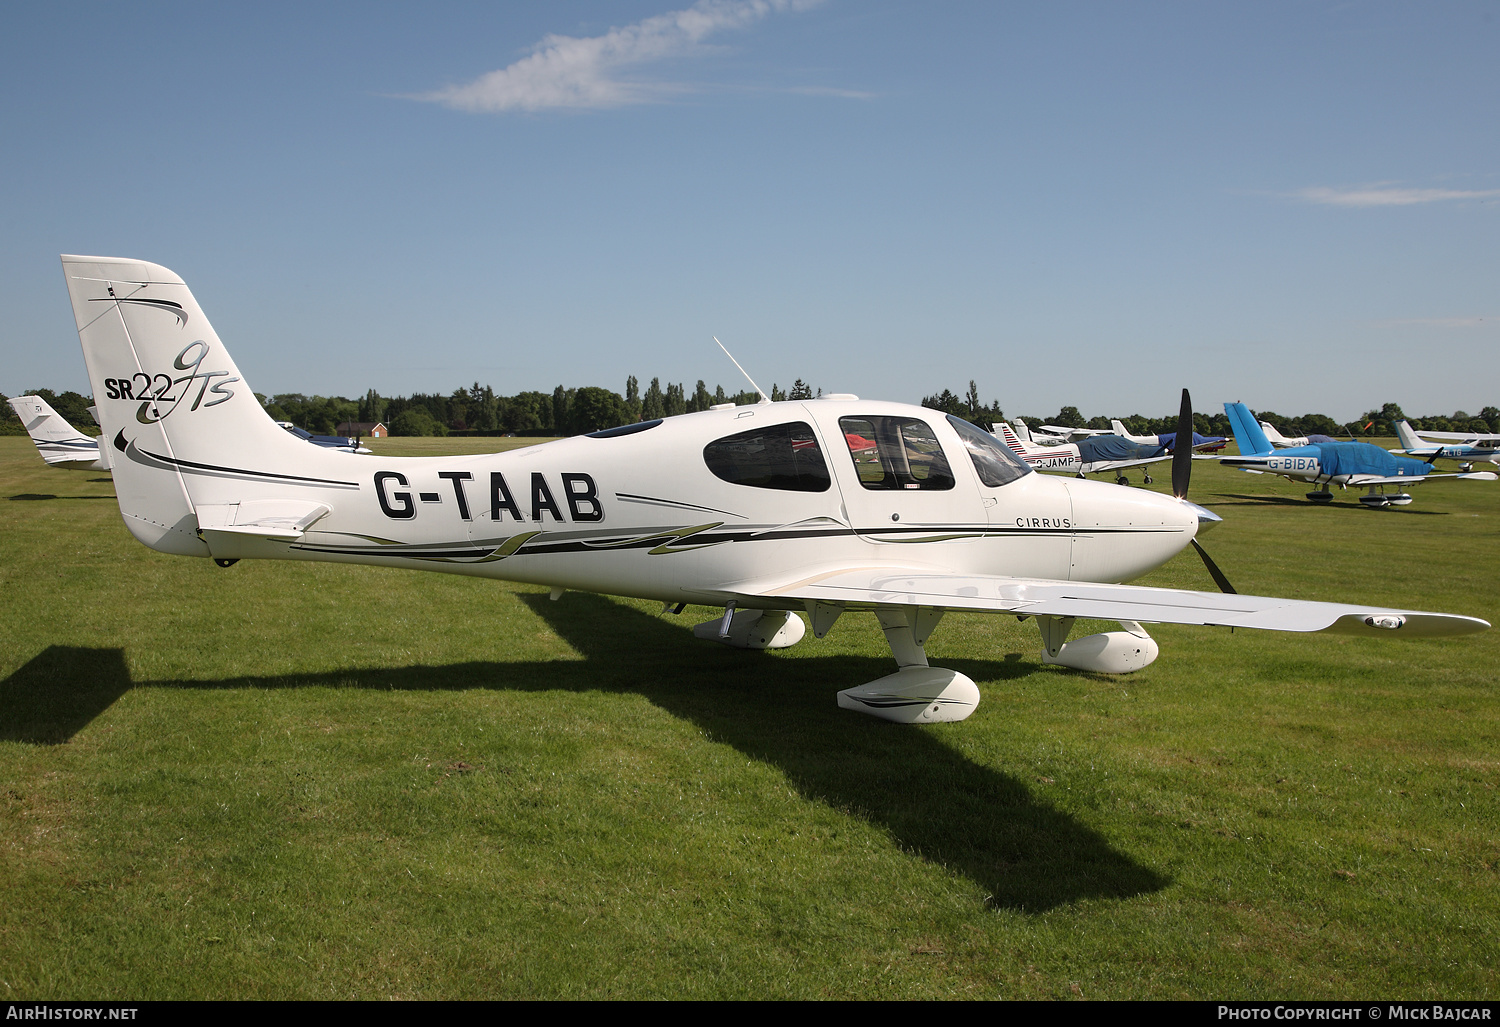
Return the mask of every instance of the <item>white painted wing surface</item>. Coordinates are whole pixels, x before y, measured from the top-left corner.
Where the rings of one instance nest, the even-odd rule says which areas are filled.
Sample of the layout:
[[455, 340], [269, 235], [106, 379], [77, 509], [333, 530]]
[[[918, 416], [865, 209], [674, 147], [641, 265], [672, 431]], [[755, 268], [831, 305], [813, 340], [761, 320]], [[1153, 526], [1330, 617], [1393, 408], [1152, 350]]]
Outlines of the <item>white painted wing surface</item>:
[[749, 607], [772, 601], [787, 605], [824, 603], [856, 608], [913, 606], [1034, 616], [1051, 616], [1139, 622], [1238, 627], [1285, 631], [1417, 637], [1465, 634], [1490, 628], [1488, 621], [1467, 616], [1356, 605], [1111, 584], [940, 573], [914, 568], [904, 571], [887, 567], [842, 567], [783, 582], [749, 581], [724, 586], [717, 594]]
[[1372, 485], [1409, 485], [1418, 484], [1424, 481], [1446, 478], [1460, 478], [1472, 480], [1492, 481], [1500, 479], [1494, 472], [1471, 472], [1467, 473], [1439, 473], [1416, 476], [1393, 476], [1351, 475], [1347, 482], [1350, 487], [1360, 487]]

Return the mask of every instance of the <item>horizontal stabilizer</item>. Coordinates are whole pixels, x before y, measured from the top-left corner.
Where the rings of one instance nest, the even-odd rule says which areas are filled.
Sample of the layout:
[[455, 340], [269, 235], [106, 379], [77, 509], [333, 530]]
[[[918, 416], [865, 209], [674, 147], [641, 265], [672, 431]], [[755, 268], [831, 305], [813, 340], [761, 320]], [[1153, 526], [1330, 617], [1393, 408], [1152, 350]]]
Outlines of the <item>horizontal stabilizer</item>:
[[226, 535], [289, 541], [301, 538], [309, 526], [332, 510], [326, 504], [293, 500], [269, 500], [220, 505], [199, 505], [196, 510], [200, 534], [218, 533]]

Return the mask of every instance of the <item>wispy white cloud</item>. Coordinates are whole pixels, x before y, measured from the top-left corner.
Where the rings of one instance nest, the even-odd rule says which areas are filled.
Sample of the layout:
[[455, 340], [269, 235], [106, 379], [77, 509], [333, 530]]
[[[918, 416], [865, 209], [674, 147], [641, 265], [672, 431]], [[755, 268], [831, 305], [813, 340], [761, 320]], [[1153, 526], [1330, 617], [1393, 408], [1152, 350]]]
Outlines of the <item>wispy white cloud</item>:
[[1432, 188], [1404, 188], [1391, 183], [1375, 183], [1369, 185], [1343, 188], [1311, 187], [1296, 191], [1289, 195], [1307, 202], [1348, 207], [1368, 207], [1403, 206], [1457, 200], [1481, 200], [1500, 196], [1500, 190], [1463, 190]]
[[[660, 101], [692, 89], [686, 84], [648, 81], [627, 76], [643, 66], [666, 59], [693, 55], [709, 49], [703, 41], [716, 34], [745, 28], [771, 15], [814, 7], [822, 0], [699, 0], [687, 9], [657, 15], [624, 27], [612, 28], [602, 36], [579, 38], [554, 34], [544, 37], [529, 56], [471, 81], [414, 97], [471, 112], [499, 112], [578, 108], [607, 108]], [[831, 95], [863, 95], [830, 90]]]

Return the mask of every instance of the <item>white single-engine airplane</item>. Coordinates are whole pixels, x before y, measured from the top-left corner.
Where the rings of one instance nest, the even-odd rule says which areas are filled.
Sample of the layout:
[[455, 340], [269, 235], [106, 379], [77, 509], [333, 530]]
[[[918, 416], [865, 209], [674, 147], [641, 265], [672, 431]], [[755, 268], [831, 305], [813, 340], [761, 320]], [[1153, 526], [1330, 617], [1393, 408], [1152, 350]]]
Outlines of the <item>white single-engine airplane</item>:
[[[1111, 419], [1113, 434], [1139, 445], [1155, 447], [1160, 446], [1171, 450], [1175, 448], [1177, 435], [1175, 431], [1153, 435], [1139, 436], [1132, 434], [1119, 419]], [[1197, 452], [1215, 452], [1226, 448], [1228, 440], [1224, 437], [1200, 435], [1196, 431], [1192, 433], [1192, 449]]]
[[[394, 458], [337, 454], [297, 442], [271, 422], [181, 278], [147, 261], [64, 255], [67, 285], [114, 469], [122, 518], [136, 539], [161, 552], [214, 559], [222, 567], [247, 558], [322, 560], [432, 570], [550, 585], [556, 597], [568, 589], [724, 607], [723, 618], [697, 627], [695, 634], [746, 649], [786, 647], [804, 636], [803, 611], [820, 638], [846, 610], [874, 610], [900, 668], [893, 674], [839, 693], [840, 706], [901, 722], [960, 721], [976, 707], [980, 692], [966, 675], [929, 666], [923, 644], [948, 609], [1036, 618], [1047, 662], [1099, 672], [1126, 672], [1149, 664], [1158, 653], [1142, 621], [1400, 637], [1460, 634], [1488, 628], [1486, 621], [1457, 615], [1122, 585], [1173, 558], [1215, 515], [1180, 498], [1037, 474], [974, 425], [924, 408], [842, 395], [697, 412], [492, 455]], [[1066, 641], [1075, 617], [1120, 621], [1123, 630]], [[1179, 497], [1186, 492], [1189, 463], [1183, 460]]]
[[1500, 463], [1500, 435], [1491, 434], [1417, 431], [1405, 419], [1395, 425], [1403, 448], [1392, 451], [1414, 457], [1425, 457], [1428, 464], [1437, 459], [1451, 459], [1461, 461], [1461, 470], [1468, 471], [1475, 462]]
[[1270, 443], [1276, 448], [1289, 448], [1336, 442], [1340, 440], [1322, 434], [1314, 434], [1295, 437], [1286, 437], [1267, 421], [1259, 421], [1260, 429]]
[[[1080, 479], [1089, 474], [1114, 472], [1117, 484], [1129, 484], [1123, 470], [1174, 459], [1167, 447], [1158, 445], [1140, 445], [1109, 432], [1082, 438], [1078, 441], [1041, 446], [1024, 441], [1008, 423], [1001, 422], [996, 425], [994, 434], [1017, 456], [1034, 469], [1074, 474]], [[1153, 480], [1148, 470], [1144, 475], [1145, 484], [1151, 484]]]
[[49, 466], [72, 470], [109, 470], [108, 452], [98, 439], [86, 435], [76, 429], [41, 397], [33, 395], [11, 398], [9, 401], [44, 460]]
[[1314, 484], [1317, 488], [1306, 496], [1313, 503], [1327, 503], [1333, 499], [1328, 486], [1367, 488], [1367, 494], [1358, 498], [1363, 505], [1376, 508], [1411, 503], [1411, 497], [1404, 489], [1427, 480], [1460, 478], [1495, 482], [1497, 474], [1490, 472], [1433, 475], [1430, 463], [1399, 456], [1374, 444], [1356, 441], [1315, 443], [1306, 446], [1275, 449], [1244, 403], [1224, 403], [1240, 455], [1219, 458], [1222, 464], [1255, 473], [1269, 473]]
[[1015, 431], [1019, 439], [1025, 443], [1046, 446], [1053, 446], [1099, 435], [1111, 434], [1109, 430], [1080, 428], [1057, 425], [1040, 425], [1033, 431], [1022, 418], [1016, 417], [1013, 422]]

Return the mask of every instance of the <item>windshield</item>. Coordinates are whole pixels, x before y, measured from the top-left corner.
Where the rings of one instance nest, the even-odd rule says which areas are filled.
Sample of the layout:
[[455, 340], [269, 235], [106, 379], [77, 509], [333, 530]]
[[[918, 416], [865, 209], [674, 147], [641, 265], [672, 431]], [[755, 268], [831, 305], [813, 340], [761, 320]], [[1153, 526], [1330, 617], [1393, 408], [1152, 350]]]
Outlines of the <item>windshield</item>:
[[981, 482], [987, 487], [1000, 487], [1031, 472], [1031, 468], [1015, 454], [998, 442], [993, 436], [967, 421], [949, 414], [947, 419], [954, 427], [968, 452]]

